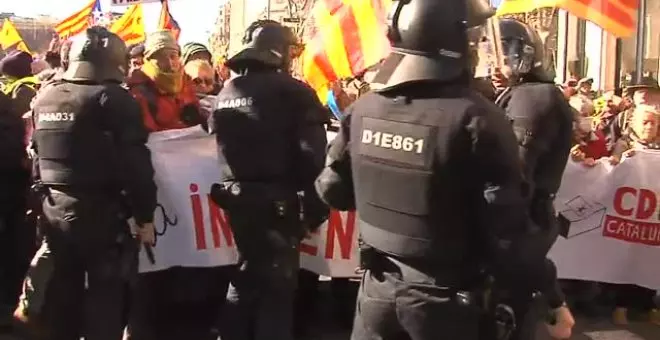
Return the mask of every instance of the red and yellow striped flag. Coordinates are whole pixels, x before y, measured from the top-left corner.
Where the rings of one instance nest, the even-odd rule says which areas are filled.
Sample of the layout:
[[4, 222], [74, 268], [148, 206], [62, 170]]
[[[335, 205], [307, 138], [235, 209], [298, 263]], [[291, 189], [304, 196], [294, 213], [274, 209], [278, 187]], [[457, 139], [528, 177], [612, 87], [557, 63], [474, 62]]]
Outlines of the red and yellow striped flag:
[[390, 53], [390, 43], [386, 36], [387, 28], [386, 17], [392, 0], [319, 0], [312, 9], [311, 16], [314, 31], [310, 36], [302, 56], [303, 74], [305, 80], [316, 92], [323, 103], [327, 100], [328, 83], [359, 74], [369, 67], [378, 63]]
[[178, 40], [180, 33], [181, 29], [177, 21], [174, 19], [169, 10], [168, 1], [166, 0], [161, 0], [162, 5], [160, 14], [159, 19], [158, 26], [157, 26], [159, 30], [168, 30], [172, 31], [176, 40]]
[[60, 38], [65, 38], [73, 36], [78, 34], [90, 27], [90, 22], [92, 13], [97, 6], [97, 0], [91, 0], [85, 7], [62, 21], [55, 26], [55, 30], [57, 34]]
[[592, 22], [607, 31], [619, 37], [626, 37], [631, 35], [635, 32], [636, 26], [636, 15], [638, 8], [639, 0], [506, 0], [498, 7], [497, 14], [501, 15], [528, 12], [538, 8], [547, 7], [557, 7], [563, 9], [576, 16]]
[[136, 5], [131, 5], [126, 11], [118, 20], [114, 22], [110, 28], [110, 31], [118, 35], [128, 45], [140, 43], [145, 40], [145, 34], [142, 5], [138, 4]]

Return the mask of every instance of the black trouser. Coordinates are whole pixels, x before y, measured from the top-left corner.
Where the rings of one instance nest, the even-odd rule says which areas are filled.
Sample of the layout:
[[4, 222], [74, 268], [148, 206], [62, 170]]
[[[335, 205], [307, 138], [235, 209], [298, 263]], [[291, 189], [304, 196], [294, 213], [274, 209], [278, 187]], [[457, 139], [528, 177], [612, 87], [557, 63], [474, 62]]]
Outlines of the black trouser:
[[358, 289], [358, 283], [354, 282], [347, 278], [333, 278], [330, 284], [331, 293], [336, 320], [342, 328], [351, 329], [354, 318], [357, 293]]
[[516, 320], [516, 328], [513, 333], [510, 340], [534, 340], [536, 336], [537, 327], [542, 320], [542, 316], [538, 307], [532, 299], [532, 295], [531, 292], [528, 296], [527, 294], [514, 297], [509, 304], [514, 309]]
[[8, 172], [0, 171], [0, 327], [8, 323], [18, 300], [20, 293], [20, 288], [31, 258], [34, 253], [34, 232], [30, 233], [31, 228], [25, 223], [27, 183], [27, 175], [21, 171], [14, 171]]
[[274, 216], [271, 209], [266, 208], [260, 213], [258, 207], [249, 213], [227, 213], [232, 227], [240, 256], [236, 269], [231, 278], [221, 336], [222, 340], [264, 340], [268, 339], [289, 340], [293, 339], [293, 305], [299, 267], [300, 224], [297, 213], [299, 209], [290, 209], [294, 213], [281, 216]]
[[300, 269], [298, 273], [298, 282], [297, 289], [295, 293], [295, 303], [294, 328], [296, 335], [304, 335], [310, 328], [311, 323], [315, 321], [316, 314], [315, 314], [317, 303], [320, 297], [319, 290], [319, 275], [305, 269]]
[[121, 211], [117, 202], [101, 194], [77, 194], [73, 195], [51, 190], [49, 199], [44, 200], [43, 211], [45, 217], [44, 242], [35, 257], [29, 270], [17, 312], [25, 318], [33, 337], [37, 339], [68, 340], [78, 340], [83, 336], [88, 340], [118, 340], [122, 338], [124, 324], [122, 319], [123, 305], [126, 283], [135, 267], [137, 248], [130, 236], [126, 222], [121, 219]]
[[132, 291], [132, 298], [129, 316], [129, 340], [216, 340], [218, 336], [215, 331], [218, 325], [218, 321], [225, 298], [230, 274], [233, 268], [227, 267], [193, 268], [173, 268], [161, 271], [140, 274]]
[[399, 262], [387, 261], [390, 263], [377, 269], [367, 269], [363, 276], [358, 296], [354, 325], [351, 340], [370, 340], [374, 339], [387, 340], [473, 340], [478, 339], [480, 311], [476, 307], [460, 305], [456, 302], [454, 290], [436, 284], [437, 280]]

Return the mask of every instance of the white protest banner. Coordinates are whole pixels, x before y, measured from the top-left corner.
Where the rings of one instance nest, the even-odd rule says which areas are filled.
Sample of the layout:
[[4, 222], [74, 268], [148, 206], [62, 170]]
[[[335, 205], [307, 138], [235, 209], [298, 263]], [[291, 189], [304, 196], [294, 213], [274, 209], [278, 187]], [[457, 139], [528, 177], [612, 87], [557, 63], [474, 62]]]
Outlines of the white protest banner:
[[617, 166], [608, 165], [606, 160], [602, 160], [592, 169], [570, 161], [564, 174], [562, 184], [555, 201], [555, 207], [566, 224], [570, 226], [566, 238], [560, 237], [549, 253], [549, 257], [556, 262], [559, 278], [585, 280], [614, 283], [636, 284], [653, 289], [660, 289], [660, 268], [657, 263], [660, 258], [660, 208], [658, 170], [660, 166], [660, 152], [641, 150]]
[[134, 5], [132, 4], [151, 3], [159, 3], [162, 1], [160, 0], [111, 0], [111, 6], [116, 7]]
[[[210, 186], [219, 180], [219, 167], [215, 139], [207, 134], [199, 127], [152, 133], [148, 144], [152, 154], [152, 160], [155, 170], [155, 181], [158, 187], [158, 207], [156, 211], [154, 224], [157, 230], [157, 243], [153, 250], [156, 260], [154, 265], [150, 264], [142, 251], [140, 262], [140, 272], [158, 271], [177, 266], [198, 267], [209, 267], [229, 265], [236, 262], [237, 255], [231, 229], [222, 210], [213, 203], [209, 196]], [[301, 243], [301, 266], [322, 275], [338, 277], [354, 276], [357, 265], [357, 230], [354, 213], [332, 212], [328, 221], [315, 233]]]

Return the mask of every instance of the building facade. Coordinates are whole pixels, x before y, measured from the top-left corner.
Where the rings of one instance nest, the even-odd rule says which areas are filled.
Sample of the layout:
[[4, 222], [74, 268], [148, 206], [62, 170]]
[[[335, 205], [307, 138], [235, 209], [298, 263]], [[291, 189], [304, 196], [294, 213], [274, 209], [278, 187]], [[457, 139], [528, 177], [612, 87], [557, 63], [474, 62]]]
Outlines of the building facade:
[[[14, 13], [0, 13], [0, 26], [5, 19], [9, 19], [15, 26], [29, 49], [34, 53], [44, 53], [48, 48], [53, 35], [53, 28], [58, 21], [54, 18], [46, 16], [39, 16], [35, 18], [27, 18], [14, 15]], [[3, 53], [0, 49], [0, 55]]]
[[[592, 78], [594, 82], [594, 88], [605, 91], [613, 90], [631, 83], [638, 77], [652, 77], [657, 80], [660, 69], [660, 0], [640, 0], [639, 22], [635, 33], [629, 37], [618, 38], [592, 23], [579, 18], [563, 10], [554, 10], [553, 18], [548, 25], [549, 35], [556, 37], [546, 42], [546, 49], [553, 55], [557, 72], [556, 82], [562, 83], [570, 78]], [[640, 65], [640, 71], [636, 70]]]

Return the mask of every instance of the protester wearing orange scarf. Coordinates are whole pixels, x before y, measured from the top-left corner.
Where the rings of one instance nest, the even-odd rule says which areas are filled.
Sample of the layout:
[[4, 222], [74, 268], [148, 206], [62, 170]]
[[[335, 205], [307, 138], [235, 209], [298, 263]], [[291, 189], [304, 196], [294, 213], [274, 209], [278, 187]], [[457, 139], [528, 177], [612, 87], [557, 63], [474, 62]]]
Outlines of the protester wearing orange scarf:
[[188, 77], [184, 74], [180, 56], [180, 48], [170, 31], [164, 30], [154, 32], [147, 36], [144, 55], [145, 59], [144, 65], [130, 76], [127, 82], [133, 95], [141, 105], [145, 124], [150, 131], [158, 131], [183, 128], [204, 123], [204, 119], [200, 116], [199, 102], [196, 96], [194, 86]]

